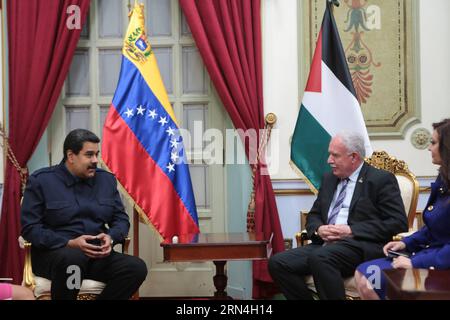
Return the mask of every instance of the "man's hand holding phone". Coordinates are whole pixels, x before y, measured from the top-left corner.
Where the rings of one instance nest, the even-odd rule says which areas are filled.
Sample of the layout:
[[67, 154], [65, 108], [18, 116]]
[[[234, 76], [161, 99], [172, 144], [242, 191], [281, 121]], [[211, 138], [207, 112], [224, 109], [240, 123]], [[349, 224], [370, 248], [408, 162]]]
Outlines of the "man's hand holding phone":
[[100, 234], [96, 236], [100, 241], [100, 250], [102, 254], [100, 257], [104, 257], [109, 256], [110, 252], [111, 254], [112, 246], [112, 239], [110, 235], [103, 233]]
[[73, 248], [77, 248], [84, 252], [84, 254], [91, 258], [102, 258], [108, 256], [111, 252], [112, 248], [112, 244], [111, 237], [104, 233], [95, 236], [89, 235], [82, 235], [77, 238], [69, 240], [66, 246]]

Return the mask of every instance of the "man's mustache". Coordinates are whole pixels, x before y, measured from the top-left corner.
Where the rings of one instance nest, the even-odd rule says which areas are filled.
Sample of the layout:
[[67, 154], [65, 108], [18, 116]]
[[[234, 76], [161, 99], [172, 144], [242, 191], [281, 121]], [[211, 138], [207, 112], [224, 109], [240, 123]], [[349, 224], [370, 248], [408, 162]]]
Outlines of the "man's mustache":
[[91, 165], [87, 168], [90, 169], [96, 169], [97, 167], [96, 163], [95, 165]]

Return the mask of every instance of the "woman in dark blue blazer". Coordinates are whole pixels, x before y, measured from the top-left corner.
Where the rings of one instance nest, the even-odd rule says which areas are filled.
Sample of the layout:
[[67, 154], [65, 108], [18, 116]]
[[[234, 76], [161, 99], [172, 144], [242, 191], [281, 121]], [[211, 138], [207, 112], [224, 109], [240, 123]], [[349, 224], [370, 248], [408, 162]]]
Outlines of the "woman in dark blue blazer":
[[386, 280], [381, 269], [400, 269], [421, 268], [450, 269], [450, 263], [450, 148], [450, 119], [446, 119], [433, 125], [434, 130], [431, 143], [428, 149], [431, 153], [433, 163], [440, 166], [438, 179], [431, 186], [431, 193], [423, 215], [425, 226], [413, 234], [400, 241], [393, 241], [386, 244], [383, 249], [384, 253], [388, 255], [388, 250], [397, 251], [406, 251], [410, 257], [400, 256], [394, 259], [386, 258], [372, 260], [359, 265], [355, 273], [356, 285], [362, 299], [385, 299]]

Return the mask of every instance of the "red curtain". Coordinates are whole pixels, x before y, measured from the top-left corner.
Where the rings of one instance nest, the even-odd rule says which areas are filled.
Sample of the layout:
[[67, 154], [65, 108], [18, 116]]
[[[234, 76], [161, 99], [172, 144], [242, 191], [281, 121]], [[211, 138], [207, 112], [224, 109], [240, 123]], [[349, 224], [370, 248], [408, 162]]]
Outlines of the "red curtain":
[[[262, 81], [261, 15], [261, 5], [260, 0], [245, 1], [239, 0], [180, 0], [180, 4], [206, 67], [220, 97], [236, 128], [245, 130], [252, 129], [258, 130], [264, 128], [264, 115]], [[274, 253], [284, 251], [283, 238], [273, 191], [270, 176], [261, 174], [261, 166], [258, 166], [254, 180], [256, 197], [255, 223], [257, 232], [264, 232], [267, 237], [273, 233], [273, 240], [272, 244]], [[253, 298], [263, 298], [274, 293], [272, 283], [267, 268], [267, 261], [253, 263], [253, 276], [254, 280], [253, 293]], [[249, 155], [249, 146], [245, 145], [247, 156]]]
[[[24, 168], [32, 155], [40, 140], [52, 114], [61, 92], [62, 86], [67, 75], [78, 40], [81, 32], [81, 28], [69, 29], [70, 22], [76, 22], [78, 12], [82, 27], [87, 15], [91, 0], [9, 0], [7, 6], [9, 74], [9, 142], [20, 166]], [[20, 283], [22, 278], [23, 254], [19, 248], [17, 240], [20, 234], [20, 211], [21, 183], [18, 170], [7, 160], [5, 178], [4, 191], [0, 224], [0, 277], [12, 277], [15, 283]], [[67, 8], [75, 4], [74, 11]]]

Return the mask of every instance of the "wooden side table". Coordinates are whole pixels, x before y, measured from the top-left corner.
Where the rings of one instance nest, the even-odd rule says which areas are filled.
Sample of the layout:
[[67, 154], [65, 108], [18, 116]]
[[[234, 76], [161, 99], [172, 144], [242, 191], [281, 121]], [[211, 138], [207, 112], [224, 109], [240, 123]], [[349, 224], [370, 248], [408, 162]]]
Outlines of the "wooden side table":
[[265, 238], [263, 234], [255, 233], [210, 233], [208, 234], [199, 234], [195, 235], [191, 234], [179, 236], [177, 243], [173, 243], [171, 239], [166, 239], [160, 244], [163, 248], [164, 257], [164, 261], [171, 262], [184, 262], [211, 261], [215, 264], [216, 272], [213, 281], [216, 291], [213, 298], [220, 299], [228, 299], [225, 289], [227, 285], [227, 277], [225, 273], [225, 266], [227, 261], [234, 260], [261, 260], [269, 258], [272, 252], [271, 239]]
[[450, 270], [411, 269], [392, 269], [383, 271], [386, 277], [387, 283], [387, 299], [396, 300], [450, 300]]

